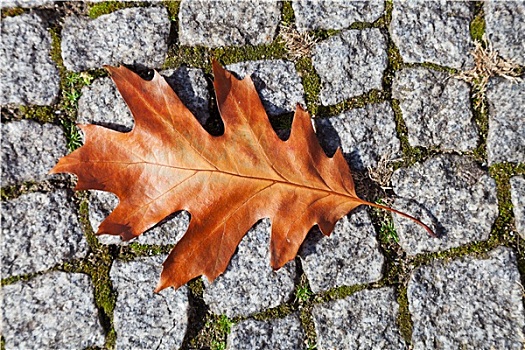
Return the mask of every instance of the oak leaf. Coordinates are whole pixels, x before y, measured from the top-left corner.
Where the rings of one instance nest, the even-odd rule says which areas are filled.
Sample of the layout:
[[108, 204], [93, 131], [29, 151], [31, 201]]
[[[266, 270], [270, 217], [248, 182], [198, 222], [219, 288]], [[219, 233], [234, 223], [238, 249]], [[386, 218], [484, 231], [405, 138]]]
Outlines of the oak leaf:
[[272, 225], [270, 248], [272, 268], [277, 269], [295, 257], [308, 231], [316, 224], [326, 236], [331, 233], [337, 220], [361, 204], [394, 210], [357, 198], [349, 168], [340, 150], [331, 157], [326, 156], [317, 139], [308, 113], [298, 105], [293, 120], [289, 139], [283, 142], [274, 132], [250, 76], [240, 81], [214, 61], [214, 84], [219, 111], [224, 123], [224, 135], [212, 136], [203, 128], [159, 73], [155, 72], [152, 81], [146, 81], [125, 67], [106, 67], [135, 118], [135, 126], [131, 132], [123, 133], [94, 125], [79, 125], [85, 136], [85, 145], [60, 160], [51, 173], [69, 172], [78, 176], [77, 190], [95, 189], [112, 192], [118, 196], [119, 204], [100, 226], [97, 234], [120, 235], [125, 241], [136, 237], [174, 212], [185, 210], [191, 214], [191, 220], [186, 233], [173, 249], [164, 264], [156, 292], [170, 286], [178, 288], [197, 276], [204, 275], [211, 281], [224, 272], [238, 244], [249, 229], [261, 218], [270, 218]]

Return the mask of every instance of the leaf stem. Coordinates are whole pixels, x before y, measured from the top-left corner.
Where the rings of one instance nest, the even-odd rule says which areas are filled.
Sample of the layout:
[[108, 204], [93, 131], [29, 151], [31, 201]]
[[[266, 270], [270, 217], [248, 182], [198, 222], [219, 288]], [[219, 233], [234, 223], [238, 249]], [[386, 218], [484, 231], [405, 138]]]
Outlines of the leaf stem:
[[367, 205], [374, 207], [375, 207], [389, 211], [412, 220], [421, 226], [428, 232], [430, 236], [436, 238], [438, 237], [429, 226], [428, 226], [416, 218], [410, 215], [392, 208], [379, 204], [366, 201], [362, 200], [362, 204]]

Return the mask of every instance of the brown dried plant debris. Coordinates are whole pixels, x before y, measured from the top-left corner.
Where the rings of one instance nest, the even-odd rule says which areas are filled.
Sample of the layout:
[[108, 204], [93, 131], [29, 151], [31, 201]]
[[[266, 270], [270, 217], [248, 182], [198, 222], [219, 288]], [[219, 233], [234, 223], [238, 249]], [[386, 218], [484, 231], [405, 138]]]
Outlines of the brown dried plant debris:
[[297, 60], [310, 55], [312, 49], [317, 40], [314, 36], [307, 32], [301, 33], [296, 29], [294, 25], [280, 25], [280, 37], [279, 42], [285, 45], [287, 51], [290, 59]]
[[391, 189], [390, 184], [391, 177], [394, 170], [392, 164], [403, 160], [401, 159], [391, 159], [391, 155], [383, 155], [379, 160], [376, 167], [372, 168], [373, 167], [368, 167], [368, 175], [371, 180], [375, 182], [384, 190]]
[[472, 53], [474, 57], [475, 65], [472, 69], [459, 73], [456, 77], [469, 83], [474, 87], [474, 92], [473, 96], [476, 108], [480, 108], [483, 112], [485, 109], [484, 97], [489, 79], [495, 76], [500, 76], [512, 82], [517, 82], [521, 81], [520, 74], [520, 66], [498, 55], [498, 51], [494, 49], [492, 44], [484, 34], [481, 42], [475, 41], [475, 48]]

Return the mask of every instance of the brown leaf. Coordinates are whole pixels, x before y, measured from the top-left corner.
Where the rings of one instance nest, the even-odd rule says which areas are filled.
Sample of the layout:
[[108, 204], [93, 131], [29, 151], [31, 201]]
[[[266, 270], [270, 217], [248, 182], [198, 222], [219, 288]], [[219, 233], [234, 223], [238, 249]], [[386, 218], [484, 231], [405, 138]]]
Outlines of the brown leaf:
[[240, 81], [214, 61], [213, 67], [216, 95], [225, 130], [222, 136], [212, 136], [202, 127], [157, 71], [151, 81], [144, 80], [125, 67], [106, 67], [135, 118], [134, 130], [126, 134], [93, 125], [79, 125], [85, 135], [85, 145], [59, 161], [51, 173], [69, 172], [78, 175], [76, 190], [96, 189], [115, 193], [121, 202], [101, 225], [97, 233], [119, 235], [126, 241], [138, 236], [172, 213], [186, 209], [191, 215], [190, 227], [166, 259], [156, 292], [172, 285], [176, 288], [203, 274], [211, 281], [224, 272], [237, 246], [245, 234], [258, 220], [269, 217], [272, 221], [271, 246], [271, 266], [276, 269], [293, 259], [310, 228], [316, 224], [326, 236], [331, 233], [337, 220], [361, 204], [380, 206], [362, 200], [356, 195], [349, 168], [339, 149], [332, 158], [327, 157], [316, 139], [308, 113], [298, 106], [293, 120], [291, 134], [287, 141], [280, 140], [273, 130], [250, 77]]

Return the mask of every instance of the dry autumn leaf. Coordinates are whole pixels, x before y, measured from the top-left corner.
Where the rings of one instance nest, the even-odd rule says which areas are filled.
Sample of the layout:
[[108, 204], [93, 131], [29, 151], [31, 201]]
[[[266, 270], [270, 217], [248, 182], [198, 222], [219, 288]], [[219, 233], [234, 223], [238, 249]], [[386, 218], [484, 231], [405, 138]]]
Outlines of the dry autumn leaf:
[[[114, 193], [120, 200], [119, 204], [100, 226], [98, 234], [120, 235], [125, 241], [136, 237], [172, 213], [186, 209], [192, 216], [188, 230], [171, 252], [164, 265], [156, 292], [170, 286], [178, 288], [196, 276], [205, 275], [211, 281], [224, 272], [238, 244], [249, 229], [261, 218], [270, 218], [272, 223], [271, 242], [271, 264], [276, 270], [294, 258], [308, 231], [316, 224], [326, 236], [331, 233], [337, 220], [359, 205], [369, 205], [397, 211], [357, 198], [349, 168], [340, 150], [331, 158], [327, 157], [317, 141], [308, 113], [298, 106], [293, 120], [291, 134], [287, 141], [280, 140], [271, 125], [251, 79], [238, 80], [214, 61], [214, 84], [219, 110], [224, 123], [224, 135], [212, 137], [199, 123], [157, 71], [151, 81], [146, 81], [125, 67], [107, 67], [112, 78], [135, 118], [135, 127], [130, 133], [123, 133], [94, 125], [79, 125], [85, 135], [85, 145], [61, 159], [51, 173], [69, 172], [78, 176], [77, 190], [97, 189]], [[412, 217], [397, 212], [420, 223], [432, 234], [430, 229]]]

